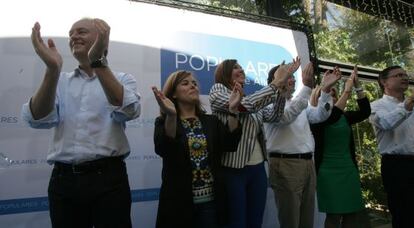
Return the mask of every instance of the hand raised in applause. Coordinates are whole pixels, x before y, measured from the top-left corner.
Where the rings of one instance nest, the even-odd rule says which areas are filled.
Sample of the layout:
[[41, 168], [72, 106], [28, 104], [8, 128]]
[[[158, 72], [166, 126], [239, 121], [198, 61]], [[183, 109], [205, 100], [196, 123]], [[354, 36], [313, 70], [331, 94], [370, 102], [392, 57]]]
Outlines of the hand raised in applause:
[[284, 60], [274, 74], [273, 79], [271, 83], [279, 89], [283, 91], [285, 91], [287, 87], [287, 81], [292, 75], [299, 67], [301, 62], [299, 57], [296, 57], [296, 59], [293, 59], [293, 62], [289, 64], [284, 64]]
[[97, 31], [97, 36], [94, 42], [94, 43], [88, 53], [88, 56], [90, 63], [99, 59], [103, 56], [107, 54], [107, 52], [109, 44], [110, 26], [104, 21], [100, 19], [94, 19], [93, 22]]
[[344, 92], [349, 93], [353, 92], [352, 91], [353, 86], [354, 88], [355, 78], [356, 76], [355, 69], [351, 74], [349, 78], [346, 80], [345, 85]]
[[357, 65], [355, 65], [351, 74], [351, 78], [353, 75], [353, 82], [354, 88], [360, 88], [360, 84], [358, 74], [358, 70]]
[[313, 88], [315, 81], [314, 74], [314, 70], [312, 62], [309, 62], [305, 67], [303, 71], [302, 72], [302, 81], [303, 85], [304, 85], [310, 88]]
[[321, 86], [323, 91], [327, 93], [329, 93], [331, 88], [342, 76], [340, 71], [338, 67], [336, 67], [332, 70], [329, 70], [325, 72], [323, 77], [322, 80]]
[[165, 95], [154, 86], [153, 85], [152, 90], [159, 106], [161, 110], [161, 112], [166, 114], [167, 115], [172, 116], [177, 115], [176, 109], [174, 104], [169, 98], [165, 97]]
[[242, 99], [243, 89], [240, 83], [234, 81], [234, 84], [233, 89], [229, 98], [229, 112], [234, 113], [238, 113], [238, 108]]
[[59, 74], [63, 64], [63, 60], [61, 56], [56, 48], [56, 46], [53, 40], [48, 38], [47, 45], [44, 42], [41, 36], [40, 30], [41, 28], [40, 24], [37, 21], [32, 29], [31, 38], [31, 39], [34, 49], [37, 54], [43, 61], [46, 65], [49, 71], [54, 72], [56, 76], [59, 76]]

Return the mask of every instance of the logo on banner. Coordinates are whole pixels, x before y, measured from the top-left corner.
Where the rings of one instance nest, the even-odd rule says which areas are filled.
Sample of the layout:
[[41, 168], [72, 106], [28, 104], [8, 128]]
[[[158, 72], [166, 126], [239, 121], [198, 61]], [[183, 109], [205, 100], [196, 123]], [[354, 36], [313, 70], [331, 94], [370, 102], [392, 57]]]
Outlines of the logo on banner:
[[291, 61], [292, 57], [284, 47], [280, 45], [264, 43], [259, 42], [219, 36], [186, 32], [180, 32], [169, 38], [165, 46], [161, 48], [161, 86], [163, 86], [166, 80], [171, 73], [178, 70], [185, 70], [192, 71], [200, 82], [200, 93], [203, 95], [208, 95], [210, 89], [214, 83], [214, 73], [217, 65], [226, 59], [236, 59], [243, 68], [246, 74], [245, 89], [245, 94], [250, 94], [261, 88], [267, 84], [268, 73], [271, 68], [279, 64], [284, 60], [287, 62]]
[[18, 122], [18, 117], [14, 116], [0, 116], [0, 124], [14, 124]]

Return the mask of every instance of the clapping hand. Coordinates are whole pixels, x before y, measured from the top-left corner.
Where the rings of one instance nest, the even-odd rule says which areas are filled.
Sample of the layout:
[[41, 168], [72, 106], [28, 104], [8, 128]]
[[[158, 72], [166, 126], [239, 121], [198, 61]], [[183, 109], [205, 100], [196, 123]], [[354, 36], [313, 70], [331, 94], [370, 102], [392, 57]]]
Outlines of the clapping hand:
[[354, 74], [354, 71], [346, 81], [345, 84], [344, 92], [350, 93], [352, 90], [353, 85], [354, 87], [355, 75], [357, 74]]
[[110, 26], [104, 21], [100, 19], [94, 19], [93, 22], [97, 31], [97, 36], [94, 43], [88, 53], [88, 57], [90, 62], [96, 61], [106, 54], [109, 44]]
[[37, 54], [43, 61], [46, 65], [48, 69], [53, 71], [59, 74], [63, 64], [63, 60], [61, 56], [56, 48], [56, 46], [53, 40], [48, 38], [47, 47], [43, 40], [41, 36], [40, 29], [40, 25], [37, 21], [32, 29], [31, 38], [34, 49]]
[[166, 114], [167, 115], [175, 115], [177, 114], [176, 109], [174, 104], [169, 98], [165, 97], [165, 96], [162, 92], [157, 89], [157, 87], [153, 86], [152, 89], [153, 92], [159, 106], [160, 106], [161, 112]]
[[293, 59], [293, 62], [289, 64], [284, 64], [284, 61], [281, 63], [279, 67], [274, 74], [273, 79], [274, 80], [270, 83], [272, 84], [278, 88], [282, 90], [285, 90], [286, 88], [288, 78], [299, 68], [301, 61], [299, 57], [296, 57], [296, 59]]
[[323, 77], [321, 85], [324, 92], [329, 93], [331, 88], [342, 76], [340, 71], [338, 67], [336, 67], [332, 70], [330, 70], [326, 71]]
[[358, 72], [357, 65], [355, 65], [353, 70], [351, 74], [351, 77], [353, 77], [353, 83], [355, 88], [360, 88], [360, 85], [358, 76]]
[[351, 92], [352, 88], [352, 87], [357, 88], [359, 88], [360, 84], [359, 83], [358, 75], [357, 66], [354, 66], [353, 70], [350, 76], [346, 82], [345, 81], [345, 86], [344, 91], [347, 92]]
[[238, 108], [242, 99], [243, 89], [240, 83], [234, 81], [234, 84], [233, 89], [229, 98], [229, 112], [234, 113], [238, 113]]
[[304, 85], [310, 88], [313, 88], [315, 81], [314, 75], [314, 71], [312, 62], [309, 62], [305, 67], [302, 73], [302, 81], [303, 85]]
[[290, 75], [291, 74], [292, 74], [297, 71], [301, 64], [301, 59], [297, 56], [296, 58], [292, 60], [292, 63], [288, 64], [289, 66], [288, 70]]

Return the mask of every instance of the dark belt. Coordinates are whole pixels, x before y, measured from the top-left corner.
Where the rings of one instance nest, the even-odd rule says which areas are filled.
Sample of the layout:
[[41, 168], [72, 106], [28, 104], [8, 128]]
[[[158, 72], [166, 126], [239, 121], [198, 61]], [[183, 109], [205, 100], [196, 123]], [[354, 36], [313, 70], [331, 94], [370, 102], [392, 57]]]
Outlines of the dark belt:
[[383, 154], [382, 157], [384, 159], [396, 159], [401, 160], [399, 159], [404, 160], [414, 160], [414, 155], [402, 154]]
[[303, 153], [289, 154], [285, 154], [273, 152], [271, 152], [270, 154], [269, 152], [269, 157], [278, 158], [284, 158], [301, 159], [305, 159], [307, 160], [312, 159], [312, 153]]
[[59, 172], [71, 174], [83, 174], [95, 172], [102, 172], [102, 171], [110, 169], [110, 168], [119, 167], [119, 165], [124, 163], [123, 160], [124, 156], [119, 156], [117, 157], [108, 157], [95, 160], [91, 161], [84, 162], [79, 164], [69, 164], [60, 162], [56, 162], [55, 161], [54, 166]]

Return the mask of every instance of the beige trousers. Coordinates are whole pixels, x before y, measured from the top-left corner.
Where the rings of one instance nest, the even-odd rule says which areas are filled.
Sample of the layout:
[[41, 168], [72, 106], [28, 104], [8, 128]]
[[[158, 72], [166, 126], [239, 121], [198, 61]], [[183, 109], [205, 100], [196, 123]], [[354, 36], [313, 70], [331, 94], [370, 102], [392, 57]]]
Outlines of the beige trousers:
[[315, 198], [316, 180], [316, 174], [313, 160], [282, 158], [269, 158], [269, 173], [270, 183], [275, 195], [276, 207], [277, 205], [280, 228], [312, 228], [314, 221]]

